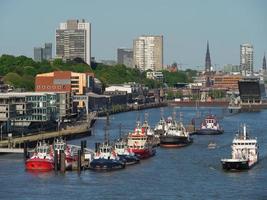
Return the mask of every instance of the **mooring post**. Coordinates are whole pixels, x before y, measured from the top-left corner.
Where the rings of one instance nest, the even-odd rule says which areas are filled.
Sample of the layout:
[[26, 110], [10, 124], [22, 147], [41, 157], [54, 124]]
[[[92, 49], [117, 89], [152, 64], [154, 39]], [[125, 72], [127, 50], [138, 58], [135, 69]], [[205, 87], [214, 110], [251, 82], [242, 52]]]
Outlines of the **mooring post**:
[[54, 154], [54, 170], [57, 171], [58, 171], [58, 153], [55, 149]]
[[77, 166], [77, 170], [79, 174], [81, 171], [81, 151], [79, 148], [78, 153], [78, 158], [77, 163], [78, 161]]
[[60, 171], [61, 173], [65, 173], [66, 167], [66, 163], [65, 162], [66, 156], [63, 150], [61, 150], [60, 153]]
[[28, 141], [24, 141], [24, 147], [23, 145], [24, 149], [24, 160], [26, 163], [26, 159], [27, 160], [29, 156], [28, 155]]

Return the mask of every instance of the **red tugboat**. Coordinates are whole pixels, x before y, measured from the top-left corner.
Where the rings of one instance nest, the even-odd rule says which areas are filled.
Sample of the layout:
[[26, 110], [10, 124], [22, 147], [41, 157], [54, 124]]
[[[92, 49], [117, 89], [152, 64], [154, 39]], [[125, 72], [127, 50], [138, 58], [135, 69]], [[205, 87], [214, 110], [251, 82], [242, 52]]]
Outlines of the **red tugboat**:
[[50, 146], [46, 143], [44, 141], [42, 142], [38, 142], [34, 153], [32, 157], [27, 160], [25, 164], [26, 170], [30, 170], [45, 171], [50, 171], [54, 169], [54, 161]]
[[128, 149], [129, 151], [134, 153], [141, 159], [149, 158], [150, 157], [155, 155], [156, 151], [153, 147], [153, 145], [152, 141], [150, 141], [145, 129], [146, 128], [142, 128], [140, 122], [137, 122], [137, 125], [133, 132], [128, 134], [128, 143], [127, 141]]

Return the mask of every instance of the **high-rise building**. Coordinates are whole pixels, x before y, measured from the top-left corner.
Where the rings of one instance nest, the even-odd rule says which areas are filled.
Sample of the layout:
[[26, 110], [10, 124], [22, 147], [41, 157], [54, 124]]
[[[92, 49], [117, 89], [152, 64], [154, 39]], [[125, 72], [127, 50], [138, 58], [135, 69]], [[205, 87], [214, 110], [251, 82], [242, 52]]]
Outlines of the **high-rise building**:
[[207, 47], [205, 61], [205, 72], [210, 72], [211, 70], [211, 62], [210, 55], [209, 46], [209, 42], [207, 42]]
[[134, 46], [133, 50], [134, 66], [139, 69], [143, 71], [150, 70], [148, 69], [155, 71], [161, 70], [163, 66], [163, 36], [156, 36], [144, 35], [146, 36], [141, 36], [134, 40]]
[[243, 73], [248, 74], [253, 74], [253, 45], [246, 43], [248, 44], [244, 44], [240, 45], [240, 67]]
[[263, 72], [266, 72], [267, 71], [266, 66], [266, 62], [265, 53], [263, 59], [263, 64], [262, 68]]
[[91, 53], [91, 24], [83, 19], [84, 20], [78, 21], [80, 20], [68, 20], [64, 23], [60, 23], [60, 27], [56, 30], [56, 56], [57, 58], [61, 58], [65, 60], [72, 60], [76, 58], [80, 58], [89, 65], [90, 65]]
[[47, 60], [51, 60], [52, 58], [52, 43], [45, 43], [45, 47], [43, 49], [43, 59]]
[[45, 43], [44, 48], [42, 47], [34, 47], [34, 60], [38, 62], [40, 62], [44, 60], [51, 60], [52, 58], [52, 43]]
[[121, 48], [117, 49], [117, 62], [118, 64], [122, 64], [126, 66], [127, 67], [133, 67], [133, 49], [130, 49]]
[[43, 59], [43, 48], [41, 47], [34, 47], [34, 60], [38, 62], [41, 62]]

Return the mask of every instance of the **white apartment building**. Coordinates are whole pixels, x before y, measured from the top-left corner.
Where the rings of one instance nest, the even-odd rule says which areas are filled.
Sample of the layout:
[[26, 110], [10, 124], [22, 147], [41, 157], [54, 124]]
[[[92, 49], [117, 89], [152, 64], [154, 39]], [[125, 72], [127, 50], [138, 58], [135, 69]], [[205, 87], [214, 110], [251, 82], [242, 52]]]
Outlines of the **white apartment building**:
[[59, 29], [56, 30], [56, 56], [57, 58], [61, 58], [65, 60], [72, 60], [78, 57], [79, 58], [83, 59], [88, 65], [90, 65], [91, 55], [91, 24], [83, 19], [84, 20], [78, 21], [80, 20], [67, 20], [67, 22], [61, 23], [60, 24]]
[[245, 75], [253, 74], [253, 54], [254, 50], [253, 49], [253, 45], [246, 43], [248, 44], [244, 44], [240, 45], [240, 67], [242, 71], [244, 74]]
[[163, 36], [154, 36], [151, 35], [147, 36], [141, 36], [134, 40], [133, 48], [134, 50], [133, 54], [134, 62], [134, 66], [139, 69], [143, 71], [149, 70], [157, 71], [161, 70], [163, 66]]

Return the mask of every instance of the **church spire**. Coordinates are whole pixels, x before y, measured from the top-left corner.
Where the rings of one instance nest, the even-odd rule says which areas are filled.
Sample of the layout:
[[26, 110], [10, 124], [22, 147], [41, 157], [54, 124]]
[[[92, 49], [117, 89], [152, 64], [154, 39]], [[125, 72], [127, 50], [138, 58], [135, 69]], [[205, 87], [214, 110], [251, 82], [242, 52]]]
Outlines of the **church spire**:
[[266, 61], [265, 54], [264, 52], [263, 62], [263, 66], [262, 67], [263, 71], [266, 71]]
[[205, 62], [205, 72], [210, 72], [211, 70], [211, 62], [209, 48], [209, 43], [207, 40], [207, 48]]

